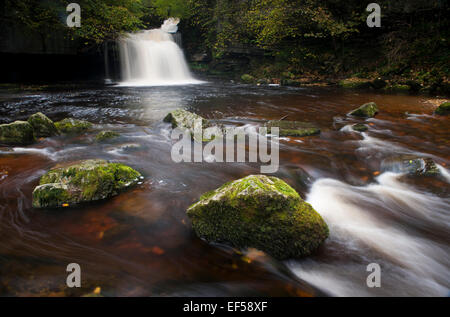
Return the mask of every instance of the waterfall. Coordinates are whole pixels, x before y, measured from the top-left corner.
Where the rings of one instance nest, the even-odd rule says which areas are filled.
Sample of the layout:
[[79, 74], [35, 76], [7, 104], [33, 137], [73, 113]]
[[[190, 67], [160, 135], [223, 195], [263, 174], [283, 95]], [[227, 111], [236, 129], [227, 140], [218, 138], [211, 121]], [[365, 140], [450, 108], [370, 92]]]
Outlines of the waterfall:
[[201, 81], [194, 79], [191, 74], [181, 49], [174, 40], [172, 33], [176, 33], [179, 20], [169, 19], [164, 22], [161, 28], [132, 33], [127, 34], [119, 40], [119, 45], [121, 72], [121, 81], [119, 85], [126, 86], [154, 86], [177, 85], [194, 84], [201, 83]]

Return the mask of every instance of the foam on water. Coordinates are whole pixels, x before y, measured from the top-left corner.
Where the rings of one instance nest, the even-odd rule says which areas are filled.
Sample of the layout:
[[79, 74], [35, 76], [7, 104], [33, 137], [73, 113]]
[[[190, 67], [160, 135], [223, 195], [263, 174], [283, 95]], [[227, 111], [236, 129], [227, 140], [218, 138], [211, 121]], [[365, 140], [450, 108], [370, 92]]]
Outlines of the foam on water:
[[[399, 271], [395, 276], [398, 295], [446, 295], [450, 284], [450, 259], [448, 246], [432, 238], [432, 228], [440, 227], [443, 232], [450, 230], [450, 199], [445, 199], [421, 192], [399, 181], [402, 174], [387, 172], [377, 177], [376, 183], [365, 186], [353, 186], [334, 179], [320, 179], [313, 184], [307, 200], [323, 217], [330, 229], [330, 236], [327, 242], [329, 249], [334, 245], [341, 245], [350, 254], [359, 248], [367, 249], [367, 258], [361, 261], [366, 264], [383, 261], [384, 266]], [[344, 272], [357, 267], [361, 272], [362, 265], [351, 261], [334, 266], [330, 263], [309, 260], [301, 262], [290, 262], [290, 266], [300, 278], [328, 290], [335, 295], [362, 295], [375, 294], [365, 284], [365, 280], [353, 280]], [[420, 224], [421, 230], [411, 229], [406, 223]], [[404, 285], [404, 293], [399, 292], [399, 283]], [[412, 288], [412, 284], [416, 283], [421, 286]], [[383, 213], [389, 217], [379, 217]], [[344, 273], [336, 272], [337, 268]]]

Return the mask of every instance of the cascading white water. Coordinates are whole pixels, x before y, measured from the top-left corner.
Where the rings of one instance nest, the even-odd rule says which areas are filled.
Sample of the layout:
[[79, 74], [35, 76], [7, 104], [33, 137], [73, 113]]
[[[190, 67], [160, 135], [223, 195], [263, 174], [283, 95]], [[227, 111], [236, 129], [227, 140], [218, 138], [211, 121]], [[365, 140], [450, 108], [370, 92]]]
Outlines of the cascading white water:
[[175, 19], [167, 19], [161, 27], [162, 28], [128, 34], [119, 40], [119, 46], [121, 67], [122, 79], [119, 85], [124, 86], [159, 86], [174, 85], [197, 84], [202, 82], [193, 78], [190, 72], [181, 49], [175, 42], [171, 33], [176, 33], [179, 20]]

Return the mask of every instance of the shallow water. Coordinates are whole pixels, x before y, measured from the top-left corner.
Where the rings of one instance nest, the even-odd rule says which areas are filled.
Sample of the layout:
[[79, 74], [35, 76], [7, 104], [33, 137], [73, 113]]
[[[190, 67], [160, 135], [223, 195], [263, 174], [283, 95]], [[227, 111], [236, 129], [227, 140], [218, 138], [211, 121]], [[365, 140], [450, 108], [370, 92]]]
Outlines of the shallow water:
[[[106, 296], [198, 296], [222, 296], [257, 295], [266, 296], [357, 295], [447, 295], [450, 285], [449, 228], [450, 224], [449, 127], [445, 118], [432, 116], [433, 107], [420, 96], [376, 94], [372, 92], [347, 92], [330, 89], [309, 89], [237, 85], [225, 81], [189, 86], [135, 88], [125, 87], [86, 88], [24, 93], [1, 92], [0, 97], [0, 123], [26, 118], [39, 110], [55, 121], [69, 116], [94, 122], [96, 131], [82, 136], [46, 138], [31, 146], [0, 149], [0, 296], [78, 296], [89, 292], [99, 285]], [[279, 262], [255, 250], [234, 250], [222, 245], [209, 245], [194, 236], [184, 210], [203, 193], [231, 180], [259, 172], [259, 165], [254, 163], [174, 163], [170, 156], [171, 145], [169, 125], [161, 122], [169, 110], [184, 108], [225, 125], [254, 127], [266, 120], [288, 116], [288, 120], [309, 121], [322, 129], [320, 136], [280, 139], [280, 169], [275, 175], [287, 181], [323, 216], [330, 228], [330, 236], [316, 254], [304, 259]], [[124, 163], [140, 171], [145, 177], [144, 183], [107, 201], [59, 210], [35, 210], [31, 208], [31, 194], [44, 172], [59, 163], [90, 158], [101, 158]], [[411, 154], [433, 158], [442, 172], [440, 177], [409, 177], [389, 168], [382, 161], [402, 154]], [[350, 131], [349, 124], [364, 121], [345, 116], [350, 110], [368, 101], [376, 101], [381, 111], [375, 118], [366, 120], [370, 130], [364, 133]], [[65, 285], [67, 263], [78, 262], [82, 269], [82, 289], [68, 289]], [[97, 131], [112, 128], [123, 133], [118, 142], [99, 145], [93, 141]], [[381, 265], [381, 288], [366, 287], [367, 265], [374, 262]], [[135, 142], [143, 147], [138, 152], [124, 152], [120, 145]]]

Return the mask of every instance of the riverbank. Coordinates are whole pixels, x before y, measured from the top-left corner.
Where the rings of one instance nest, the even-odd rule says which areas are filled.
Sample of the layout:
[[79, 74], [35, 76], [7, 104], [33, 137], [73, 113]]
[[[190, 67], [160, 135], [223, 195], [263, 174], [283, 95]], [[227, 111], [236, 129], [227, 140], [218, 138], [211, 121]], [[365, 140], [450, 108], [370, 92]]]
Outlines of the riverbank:
[[337, 87], [345, 89], [362, 90], [370, 90], [389, 93], [408, 93], [432, 96], [450, 96], [450, 80], [445, 77], [433, 76], [427, 72], [409, 72], [403, 75], [393, 75], [387, 76], [374, 72], [359, 77], [355, 75], [350, 77], [342, 76], [324, 75], [308, 73], [296, 75], [289, 71], [281, 72], [265, 73], [260, 69], [251, 70], [245, 73], [239, 69], [229, 68], [221, 66], [216, 66], [223, 64], [191, 62], [190, 67], [196, 73], [205, 76], [210, 76], [218, 78], [225, 78], [249, 84], [262, 85], [278, 85], [292, 87]]

